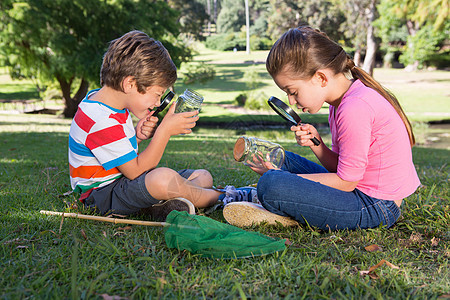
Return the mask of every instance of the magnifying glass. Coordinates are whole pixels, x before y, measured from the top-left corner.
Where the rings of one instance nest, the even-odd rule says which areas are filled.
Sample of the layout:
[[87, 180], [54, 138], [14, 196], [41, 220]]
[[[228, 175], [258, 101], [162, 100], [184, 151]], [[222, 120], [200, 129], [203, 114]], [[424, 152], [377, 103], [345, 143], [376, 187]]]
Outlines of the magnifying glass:
[[[273, 110], [279, 115], [291, 123], [295, 126], [301, 123], [302, 121], [299, 115], [291, 108], [282, 101], [275, 97], [273, 96], [269, 98], [268, 103]], [[320, 141], [315, 137], [311, 139], [311, 140], [315, 146], [316, 146], [320, 145]]]
[[155, 109], [154, 110], [153, 116], [157, 116], [157, 114], [164, 110], [166, 108], [173, 98], [175, 94], [171, 91], [170, 91], [162, 98], [160, 106], [159, 106]]

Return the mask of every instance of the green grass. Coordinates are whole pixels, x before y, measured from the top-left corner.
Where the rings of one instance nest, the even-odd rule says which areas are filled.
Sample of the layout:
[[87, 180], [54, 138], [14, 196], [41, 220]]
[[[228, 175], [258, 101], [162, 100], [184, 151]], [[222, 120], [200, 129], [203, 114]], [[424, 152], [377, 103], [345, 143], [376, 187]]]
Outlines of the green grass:
[[[175, 85], [175, 91], [180, 95], [187, 87], [196, 90], [204, 96], [205, 100], [202, 110], [204, 116], [200, 122], [215, 122], [218, 116], [222, 117], [220, 122], [241, 118], [240, 113], [222, 106], [226, 104], [231, 105], [239, 94], [249, 91], [243, 76], [247, 70], [255, 70], [260, 78], [256, 91], [262, 92], [268, 96], [275, 96], [286, 101], [286, 96], [275, 84], [265, 68], [265, 60], [269, 51], [253, 51], [249, 56], [245, 51], [231, 52], [221, 52], [204, 48], [201, 44], [197, 44], [197, 54], [192, 63], [204, 62], [213, 66], [216, 72], [215, 79], [204, 84], [197, 83], [188, 85], [183, 85], [183, 72], [186, 72], [186, 65], [182, 65], [178, 73], [179, 79]], [[393, 92], [399, 100], [411, 121], [416, 122], [426, 122], [445, 119], [450, 120], [450, 71], [425, 71], [407, 72], [402, 69], [386, 69], [376, 68], [373, 76], [384, 86]], [[0, 110], [22, 109], [17, 104], [5, 103], [14, 100], [24, 100], [35, 99], [39, 97], [33, 82], [29, 80], [11, 80], [7, 74], [7, 70], [0, 67]], [[301, 114], [305, 122], [316, 123], [323, 123], [327, 121], [325, 116], [320, 114], [312, 115]], [[268, 118], [276, 115], [267, 107], [267, 111], [261, 112]], [[325, 106], [320, 113], [328, 114], [328, 110]], [[273, 120], [279, 120], [276, 116]]]
[[[108, 223], [44, 216], [40, 214], [40, 210], [83, 211], [75, 197], [62, 195], [70, 190], [67, 159], [67, 146], [70, 121], [53, 116], [13, 114], [0, 112], [0, 272], [0, 299], [36, 298], [105, 298], [109, 296], [132, 298], [215, 298], [220, 299], [243, 298], [394, 298], [433, 299], [450, 294], [449, 271], [450, 245], [449, 156], [448, 144], [441, 149], [413, 147], [414, 161], [423, 186], [404, 201], [401, 220], [390, 230], [379, 228], [367, 230], [325, 232], [303, 226], [294, 229], [262, 225], [247, 229], [290, 240], [293, 244], [285, 252], [253, 259], [229, 260], [204, 259], [185, 251], [180, 252], [166, 247], [162, 230], [154, 227], [113, 225]], [[196, 127], [192, 135], [178, 136], [171, 139], [160, 164], [174, 169], [191, 168], [206, 168], [212, 173], [216, 186], [229, 184], [240, 186], [257, 182], [259, 176], [233, 160], [232, 151], [236, 138], [241, 135], [256, 136], [279, 142], [287, 149], [315, 160], [311, 152], [296, 145], [290, 132], [284, 129], [237, 129], [232, 125], [239, 122], [246, 125], [280, 120], [274, 113], [267, 112], [262, 115], [244, 115], [223, 106], [231, 104], [236, 96], [247, 89], [242, 75], [251, 67], [262, 77], [258, 88], [268, 94], [286, 99], [265, 70], [266, 51], [253, 52], [249, 57], [244, 52], [224, 53], [200, 48], [195, 60], [213, 64], [217, 73], [216, 79], [203, 85], [197, 84], [185, 86], [180, 79], [174, 87], [179, 94], [188, 87], [199, 91], [206, 99], [199, 124], [219, 122], [221, 128]], [[449, 72], [427, 71], [407, 73], [402, 70], [375, 69], [375, 77], [396, 94], [415, 125], [416, 134], [421, 143], [425, 143], [432, 130], [423, 121], [449, 119]], [[12, 81], [0, 67], [0, 101], [36, 99], [36, 95], [32, 81]], [[375, 271], [379, 279], [359, 275], [384, 259], [399, 267], [394, 269], [384, 265]], [[301, 115], [305, 122], [326, 123], [326, 114]], [[380, 245], [383, 251], [367, 252], [365, 247], [372, 244]], [[0, 110], [19, 109], [11, 104], [0, 104]], [[331, 143], [326, 128], [321, 128], [325, 143]], [[210, 217], [223, 222], [221, 211], [216, 211]]]
[[[205, 98], [205, 102], [212, 105], [204, 106], [204, 112], [209, 115], [211, 106], [218, 104], [231, 104], [238, 95], [248, 90], [243, 77], [246, 70], [252, 69], [256, 71], [261, 78], [257, 90], [262, 91], [268, 96], [275, 96], [286, 101], [286, 96], [275, 84], [265, 68], [265, 60], [269, 51], [255, 51], [248, 55], [244, 51], [232, 52], [223, 52], [205, 49], [202, 45], [198, 45], [198, 55], [194, 57], [194, 62], [203, 62], [213, 65], [216, 72], [216, 78], [212, 81], [202, 84], [183, 85], [182, 81], [185, 68], [183, 64], [179, 73], [180, 80], [175, 84], [175, 89], [179, 94], [186, 88], [191, 88], [200, 92]], [[391, 69], [377, 68], [374, 72], [374, 78], [395, 94], [412, 122], [426, 122], [436, 120], [450, 119], [450, 71], [425, 71], [407, 72], [402, 69]], [[233, 111], [223, 108], [215, 108], [212, 115], [232, 115]], [[313, 123], [322, 122], [323, 118], [316, 115], [306, 115], [301, 117]], [[324, 108], [321, 112], [327, 114], [328, 110]], [[273, 114], [269, 109], [266, 114]]]
[[39, 99], [39, 94], [36, 89], [36, 85], [30, 80], [12, 80], [9, 76], [7, 72], [6, 68], [0, 67], [0, 102], [5, 102], [9, 101], [22, 100]]
[[[0, 234], [0, 298], [5, 299], [38, 298], [67, 298], [78, 299], [114, 297], [141, 298], [215, 298], [219, 299], [250, 298], [287, 298], [433, 299], [450, 294], [449, 269], [450, 247], [450, 219], [448, 150], [414, 147], [413, 152], [415, 162], [423, 187], [404, 201], [401, 220], [391, 229], [378, 228], [367, 230], [323, 232], [304, 226], [292, 229], [265, 225], [248, 228], [269, 235], [289, 239], [293, 244], [284, 252], [257, 258], [234, 260], [204, 259], [185, 251], [181, 252], [165, 247], [163, 230], [154, 227], [116, 225], [90, 221], [40, 215], [39, 210], [73, 211], [78, 202], [71, 196], [62, 196], [70, 189], [67, 162], [67, 141], [70, 121], [53, 116], [0, 114]], [[209, 169], [214, 176], [216, 185], [246, 185], [257, 181], [257, 175], [232, 159], [233, 143], [242, 131], [198, 128], [193, 134], [172, 138], [160, 164], [176, 169], [193, 167]], [[247, 135], [256, 135], [280, 142], [284, 147], [313, 159], [310, 152], [295, 145], [288, 132], [281, 130], [247, 131]], [[384, 265], [375, 271], [378, 279], [359, 275], [384, 259], [400, 268], [394, 269]], [[368, 252], [364, 248], [372, 243], [382, 247], [382, 251]], [[224, 221], [219, 210], [211, 215], [215, 220]]]

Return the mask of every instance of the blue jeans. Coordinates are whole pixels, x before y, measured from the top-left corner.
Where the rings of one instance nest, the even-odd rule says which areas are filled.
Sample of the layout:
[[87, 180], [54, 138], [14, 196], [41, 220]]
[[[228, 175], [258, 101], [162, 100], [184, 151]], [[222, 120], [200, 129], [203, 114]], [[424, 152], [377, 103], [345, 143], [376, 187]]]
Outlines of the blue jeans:
[[390, 227], [395, 223], [400, 216], [400, 210], [394, 201], [382, 200], [371, 197], [356, 189], [351, 192], [346, 192], [312, 181], [308, 180], [296, 175], [297, 174], [327, 173], [328, 171], [323, 167], [296, 154], [286, 151], [286, 158], [282, 170], [268, 170], [259, 180], [257, 186], [258, 198], [266, 209], [276, 214], [290, 217], [303, 224], [307, 223], [324, 230], [353, 229], [361, 228], [361, 229], [377, 227], [381, 224]]

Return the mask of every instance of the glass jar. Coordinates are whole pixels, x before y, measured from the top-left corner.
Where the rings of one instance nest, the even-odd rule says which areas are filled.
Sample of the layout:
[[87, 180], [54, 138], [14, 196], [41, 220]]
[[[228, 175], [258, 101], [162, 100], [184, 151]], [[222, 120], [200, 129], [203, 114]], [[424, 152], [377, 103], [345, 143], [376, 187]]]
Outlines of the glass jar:
[[177, 100], [175, 109], [175, 113], [190, 112], [188, 111], [200, 110], [201, 105], [204, 99], [200, 94], [192, 90], [188, 89], [186, 89], [183, 94], [180, 95]]
[[262, 164], [268, 162], [275, 168], [281, 168], [284, 162], [285, 158], [285, 152], [282, 146], [278, 144], [264, 140], [254, 137], [241, 136], [237, 140], [234, 147], [233, 154], [236, 161], [241, 162], [248, 166], [255, 167], [267, 167]]

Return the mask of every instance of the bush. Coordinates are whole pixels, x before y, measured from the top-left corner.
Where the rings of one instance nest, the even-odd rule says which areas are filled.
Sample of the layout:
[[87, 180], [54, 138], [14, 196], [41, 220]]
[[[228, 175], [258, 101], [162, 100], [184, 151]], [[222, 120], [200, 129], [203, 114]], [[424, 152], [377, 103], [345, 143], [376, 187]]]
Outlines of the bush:
[[413, 36], [408, 36], [407, 45], [404, 52], [400, 57], [400, 62], [406, 65], [410, 65], [419, 62], [418, 68], [422, 68], [427, 65], [427, 61], [436, 56], [433, 56], [438, 52], [446, 38], [445, 31], [439, 32], [433, 30], [432, 26], [428, 25], [423, 27]]
[[258, 72], [253, 68], [248, 68], [244, 73], [243, 77], [247, 89], [252, 90], [256, 88], [260, 85], [260, 82], [261, 78]]
[[267, 110], [269, 107], [266, 101], [268, 99], [267, 95], [263, 92], [254, 90], [261, 84], [260, 80], [261, 78], [258, 72], [255, 69], [251, 68], [246, 70], [243, 76], [245, 83], [246, 87], [249, 91], [238, 95], [235, 99], [238, 105], [251, 110]]
[[255, 36], [253, 41], [251, 36], [251, 44], [254, 45], [256, 51], [257, 50], [270, 50], [273, 44], [273, 42], [271, 39], [263, 37], [262, 38]]
[[431, 55], [427, 61], [426, 60], [427, 65], [437, 67], [435, 68], [444, 69], [449, 68], [450, 64], [450, 50], [449, 50]]
[[248, 96], [247, 93], [242, 93], [240, 94], [235, 98], [234, 102], [239, 106], [244, 107]]
[[202, 62], [201, 63], [191, 64], [187, 65], [186, 72], [183, 72], [184, 78], [183, 80], [184, 84], [191, 84], [197, 82], [203, 84], [215, 78], [215, 71], [213, 67]]
[[220, 34], [208, 37], [206, 40], [205, 45], [208, 48], [223, 51], [233, 50], [235, 48], [238, 50], [245, 50], [246, 42], [245, 38], [240, 38], [238, 33], [230, 33]]
[[251, 110], [271, 110], [270, 107], [267, 103], [268, 95], [261, 91], [252, 91], [248, 93], [247, 94], [247, 99], [246, 99], [244, 107]]
[[62, 95], [61, 90], [55, 89], [46, 89], [42, 94], [41, 92], [41, 96], [43, 100], [61, 100], [63, 99]]
[[[241, 32], [220, 34], [208, 37], [206, 40], [205, 45], [208, 48], [221, 51], [229, 51], [235, 48], [238, 50], [246, 50], [246, 37], [245, 32]], [[270, 49], [273, 43], [270, 39], [253, 35], [250, 38], [250, 46], [251, 50], [266, 50]]]

